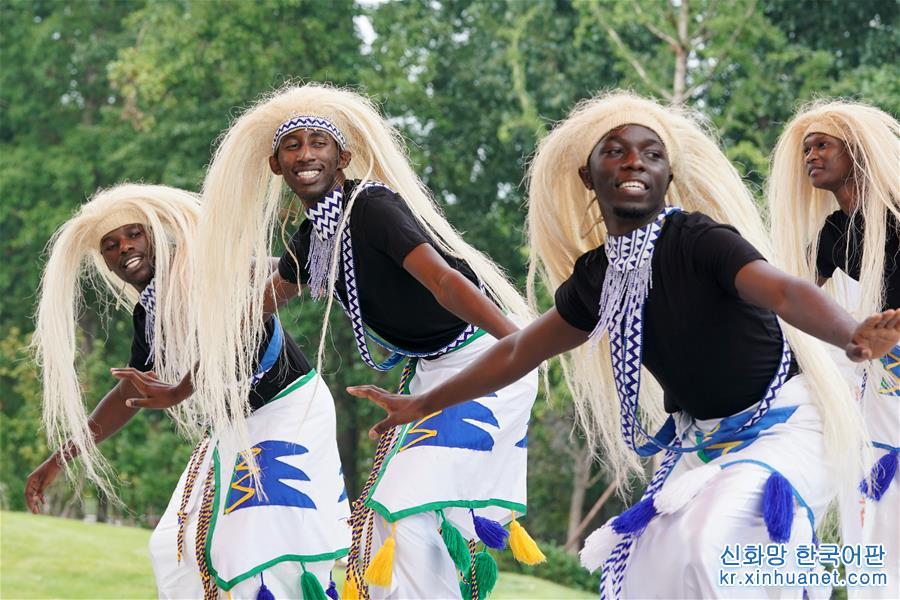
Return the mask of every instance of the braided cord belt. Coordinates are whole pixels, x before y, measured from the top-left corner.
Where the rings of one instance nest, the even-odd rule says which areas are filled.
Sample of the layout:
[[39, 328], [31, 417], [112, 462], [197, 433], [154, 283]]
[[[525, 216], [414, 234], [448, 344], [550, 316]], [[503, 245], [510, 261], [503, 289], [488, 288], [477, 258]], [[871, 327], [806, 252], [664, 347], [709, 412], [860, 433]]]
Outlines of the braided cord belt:
[[209, 572], [206, 556], [206, 548], [212, 514], [212, 507], [215, 494], [215, 485], [214, 480], [215, 470], [214, 465], [211, 465], [204, 483], [202, 503], [199, 515], [195, 546], [197, 561], [204, 589], [204, 600], [216, 600], [218, 596], [218, 587]]
[[[371, 471], [365, 484], [359, 496], [354, 503], [352, 512], [349, 520], [352, 533], [350, 550], [348, 554], [348, 578], [352, 577], [355, 581], [359, 590], [361, 599], [365, 600], [369, 598], [368, 588], [364, 583], [363, 575], [371, 557], [371, 553], [375, 513], [374, 509], [364, 506], [371, 490], [377, 480], [385, 459], [397, 438], [398, 428], [394, 428], [389, 432], [382, 435], [377, 446]], [[404, 393], [407, 387], [417, 361], [413, 359], [408, 359], [404, 368], [398, 388], [398, 393]], [[359, 550], [363, 550], [362, 556]]]
[[177, 516], [178, 520], [177, 545], [177, 559], [180, 564], [182, 559], [185, 529], [187, 522], [187, 515], [186, 510], [188, 502], [193, 492], [194, 485], [199, 471], [200, 466], [204, 461], [209, 444], [209, 438], [205, 438], [199, 442], [192, 452], [189, 462], [188, 471]]

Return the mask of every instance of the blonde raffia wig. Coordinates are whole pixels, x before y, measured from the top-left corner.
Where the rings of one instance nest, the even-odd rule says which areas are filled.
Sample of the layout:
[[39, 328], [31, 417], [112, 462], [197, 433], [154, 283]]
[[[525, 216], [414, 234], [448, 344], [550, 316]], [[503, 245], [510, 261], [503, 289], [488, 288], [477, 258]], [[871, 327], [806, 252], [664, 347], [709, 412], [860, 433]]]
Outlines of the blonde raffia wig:
[[[831, 191], [814, 188], [807, 175], [803, 146], [804, 139], [812, 133], [823, 133], [839, 139], [844, 143], [854, 165], [853, 180], [857, 202], [851, 218], [860, 212], [865, 223], [860, 281], [859, 305], [845, 307], [860, 318], [881, 310], [885, 299], [884, 272], [888, 217], [892, 213], [894, 224], [900, 221], [900, 125], [892, 116], [874, 107], [854, 102], [819, 100], [803, 108], [787, 125], [774, 150], [768, 187], [768, 198], [776, 256], [780, 266], [790, 273], [810, 281], [815, 281], [819, 233], [824, 225], [826, 217], [840, 207]], [[841, 295], [827, 287], [839, 300]]]
[[[667, 190], [667, 203], [691, 211], [702, 212], [718, 222], [731, 224], [766, 257], [772, 253], [754, 198], [720, 148], [710, 128], [702, 117], [682, 107], [667, 107], [629, 92], [617, 91], [582, 101], [540, 142], [529, 170], [529, 201], [528, 224], [531, 253], [529, 272], [529, 297], [535, 302], [535, 280], [539, 274], [549, 290], [554, 290], [571, 276], [576, 258], [604, 243], [606, 232], [593, 192], [585, 188], [576, 171], [585, 164], [592, 149], [608, 131], [626, 124], [643, 125], [657, 133], [666, 147], [674, 180]], [[591, 447], [623, 483], [630, 474], [643, 474], [639, 458], [627, 447], [620, 433], [619, 403], [611, 368], [608, 338], [604, 338], [595, 352], [583, 345], [563, 359], [564, 370], [575, 404], [577, 419]], [[863, 429], [859, 414], [849, 400], [853, 397], [824, 348], [806, 335], [782, 322], [783, 328], [803, 371], [808, 375], [823, 418], [827, 451], [837, 468], [863, 473]], [[663, 419], [661, 389], [646, 369], [642, 375], [641, 415], [649, 430], [655, 431]]]
[[[243, 437], [242, 414], [246, 414], [249, 368], [262, 334], [261, 303], [268, 274], [267, 270], [221, 269], [221, 265], [242, 265], [269, 259], [272, 240], [278, 224], [280, 203], [288, 191], [281, 176], [272, 173], [267, 160], [272, 154], [272, 137], [283, 122], [300, 115], [328, 118], [344, 135], [353, 158], [344, 172], [348, 179], [382, 182], [400, 194], [415, 217], [442, 250], [467, 261], [504, 310], [520, 315], [529, 315], [528, 305], [500, 270], [487, 256], [470, 247], [447, 221], [409, 162], [402, 135], [388, 123], [371, 100], [350, 90], [315, 83], [288, 85], [262, 98], [236, 120], [220, 141], [202, 188], [205, 208], [201, 229], [202, 267], [197, 282], [199, 304], [205, 307], [197, 322], [200, 357], [198, 393], [225, 397], [228, 413], [222, 413], [216, 425], [224, 425], [231, 415], [232, 432]], [[339, 252], [333, 253], [325, 313], [317, 355], [317, 371], [321, 368]], [[340, 238], [357, 196], [351, 195], [336, 234]]]
[[[118, 307], [130, 311], [138, 300], [138, 292], [109, 270], [100, 252], [102, 237], [114, 229], [134, 223], [143, 225], [155, 253], [155, 285], [157, 296], [157, 313], [154, 325], [155, 352], [154, 369], [162, 381], [175, 382], [187, 371], [193, 361], [190, 325], [185, 315], [191, 283], [190, 246], [196, 237], [200, 211], [197, 195], [160, 185], [122, 184], [98, 192], [58, 229], [49, 242], [49, 257], [41, 279], [33, 345], [43, 375], [43, 421], [51, 449], [64, 449], [67, 444], [79, 454], [86, 476], [111, 498], [116, 498], [111, 486], [111, 469], [98, 450], [88, 426], [88, 419], [75, 366], [76, 348], [76, 323], [83, 308], [82, 284], [87, 283], [97, 288], [105, 287]], [[169, 410], [184, 432], [192, 436], [202, 430], [189, 401]]]

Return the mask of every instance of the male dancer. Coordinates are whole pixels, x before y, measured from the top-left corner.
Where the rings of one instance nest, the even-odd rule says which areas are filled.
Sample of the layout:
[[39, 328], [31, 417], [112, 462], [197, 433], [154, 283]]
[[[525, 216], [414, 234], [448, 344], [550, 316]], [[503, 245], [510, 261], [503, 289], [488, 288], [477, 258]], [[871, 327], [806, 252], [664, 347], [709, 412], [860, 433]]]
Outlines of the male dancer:
[[[854, 300], [840, 294], [833, 284], [825, 288], [850, 311], [860, 315], [877, 310], [900, 308], [900, 141], [900, 127], [894, 118], [882, 111], [864, 104], [822, 100], [801, 111], [787, 125], [774, 152], [769, 192], [774, 238], [780, 260], [788, 272], [823, 285], [839, 274], [850, 278], [857, 289]], [[900, 347], [896, 347], [869, 369], [844, 369], [857, 389], [863, 386], [860, 407], [878, 459], [867, 481], [849, 481], [841, 500], [843, 543], [881, 545], [885, 551], [883, 568], [862, 570], [887, 571], [888, 585], [868, 588], [847, 586], [850, 597], [900, 598], [900, 488], [897, 465], [900, 452]]]
[[[111, 494], [104, 464], [95, 445], [118, 432], [142, 407], [169, 408], [181, 426], [198, 438], [203, 436], [210, 421], [202, 404], [182, 401], [193, 392], [189, 371], [193, 361], [188, 322], [192, 268], [190, 253], [200, 211], [195, 195], [163, 186], [125, 184], [99, 192], [55, 234], [42, 285], [35, 344], [43, 363], [45, 420], [57, 451], [31, 474], [26, 484], [26, 501], [33, 512], [39, 512], [44, 491], [70, 459], [80, 455], [89, 473]], [[346, 553], [349, 532], [341, 521], [342, 482], [336, 440], [333, 402], [326, 387], [308, 383], [317, 377], [300, 350], [275, 320], [269, 319], [256, 361], [248, 403], [253, 415], [248, 420], [250, 452], [262, 473], [256, 481], [233, 440], [215, 434], [199, 443], [152, 537], [150, 547], [160, 598], [217, 598], [221, 591], [248, 599], [267, 589], [282, 597], [323, 597], [334, 559]], [[88, 418], [84, 412], [74, 365], [74, 307], [79, 304], [81, 266], [88, 258], [119, 302], [134, 302], [132, 351], [128, 369], [112, 369], [119, 381]], [[161, 382], [150, 370], [159, 371]]]
[[[353, 394], [370, 398], [387, 409], [390, 415], [373, 429], [377, 433], [500, 387], [552, 356], [582, 346], [568, 373], [584, 429], [619, 473], [641, 468], [637, 457], [666, 452], [641, 501], [588, 537], [581, 561], [592, 570], [602, 566], [601, 597], [683, 597], [760, 596], [760, 587], [720, 587], [720, 558], [728, 545], [815, 540], [814, 526], [836, 489], [825, 453], [836, 471], [852, 470], [861, 461], [862, 427], [845, 395], [829, 393], [829, 387], [841, 385], [822, 350], [789, 330], [783, 335], [778, 318], [843, 348], [857, 361], [881, 355], [900, 338], [900, 315], [888, 310], [859, 325], [814, 286], [771, 268], [755, 246], [765, 248], [765, 236], [751, 197], [727, 159], [701, 127], [683, 113], [623, 92], [585, 101], [541, 143], [531, 170], [529, 221], [534, 261], [540, 261], [551, 286], [556, 286], [555, 307], [519, 333], [506, 337], [468, 369], [422, 395], [402, 398], [370, 386], [349, 389]], [[638, 408], [644, 367], [663, 390], [666, 410], [673, 414], [653, 436]], [[590, 346], [599, 347], [603, 356], [590, 355]], [[797, 375], [792, 353], [805, 373]], [[784, 590], [800, 598], [802, 588]], [[604, 396], [604, 383], [615, 390]]]
[[[490, 260], [467, 244], [442, 216], [408, 162], [398, 134], [367, 99], [355, 93], [315, 84], [287, 88], [261, 101], [236, 121], [219, 146], [204, 185], [207, 212], [201, 237], [204, 254], [232, 262], [266, 255], [268, 239], [281, 197], [282, 181], [300, 199], [307, 217], [289, 243], [278, 270], [269, 281], [204, 270], [200, 291], [211, 310], [208, 321], [199, 320], [201, 393], [230, 385], [227, 374], [216, 368], [226, 354], [244, 351], [255, 335], [240, 316], [250, 311], [270, 311], [308, 287], [313, 298], [327, 300], [319, 360], [323, 349], [330, 308], [335, 297], [350, 318], [361, 358], [372, 368], [386, 370], [407, 359], [404, 389], [422, 392], [465, 366], [504, 337], [517, 330], [511, 315], [527, 316], [526, 303]], [[351, 594], [401, 598], [484, 596], [496, 581], [496, 567], [486, 551], [469, 556], [478, 539], [493, 547], [505, 547], [508, 534], [499, 524], [512, 520], [510, 544], [516, 556], [531, 563], [543, 558], [514, 517], [525, 513], [527, 421], [536, 395], [537, 373], [527, 372], [497, 391], [448, 411], [428, 415], [381, 443], [372, 473], [354, 510], [354, 538], [346, 584]], [[388, 359], [378, 361], [369, 350], [368, 338], [390, 351]]]

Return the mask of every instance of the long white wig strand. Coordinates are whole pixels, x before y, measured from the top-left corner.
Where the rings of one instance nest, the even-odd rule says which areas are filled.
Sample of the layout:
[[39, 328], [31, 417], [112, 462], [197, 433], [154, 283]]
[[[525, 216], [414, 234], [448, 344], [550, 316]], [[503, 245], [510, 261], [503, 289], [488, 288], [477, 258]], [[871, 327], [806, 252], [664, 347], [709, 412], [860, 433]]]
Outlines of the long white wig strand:
[[[531, 314], [525, 301], [501, 271], [487, 256], [472, 248], [448, 222], [420, 179], [411, 168], [402, 135], [383, 118], [373, 102], [358, 93], [324, 84], [310, 83], [303, 85], [288, 85], [262, 98], [236, 120], [220, 141], [203, 186], [205, 210], [200, 235], [202, 265], [197, 282], [198, 305], [204, 307], [197, 319], [200, 364], [197, 389], [202, 396], [225, 399], [214, 426], [226, 427], [242, 438], [249, 382], [247, 376], [262, 335], [261, 305], [268, 272], [261, 269], [221, 268], [268, 260], [285, 189], [282, 177], [271, 172], [267, 159], [272, 155], [272, 138], [279, 125], [298, 114], [327, 117], [345, 134], [352, 160], [344, 172], [348, 179], [382, 182], [400, 194], [415, 217], [443, 251], [467, 261], [504, 310], [521, 315]], [[330, 271], [328, 296], [317, 353], [317, 371], [321, 369], [339, 253], [335, 252]], [[357, 194], [350, 197], [336, 236], [341, 239]]]
[[787, 272], [810, 281], [815, 281], [819, 234], [828, 215], [840, 208], [832, 192], [813, 187], [807, 175], [802, 140], [809, 132], [827, 133], [843, 141], [854, 165], [853, 181], [857, 203], [851, 218], [861, 213], [865, 223], [860, 278], [859, 305], [845, 307], [856, 316], [862, 317], [881, 310], [885, 299], [884, 273], [888, 215], [893, 215], [892, 223], [900, 223], [900, 127], [892, 116], [874, 107], [859, 103], [831, 100], [819, 100], [803, 108], [786, 126], [774, 150], [767, 192], [777, 261]]
[[[199, 204], [197, 195], [177, 189], [158, 185], [122, 184], [96, 193], [86, 204], [53, 235], [48, 245], [49, 257], [41, 278], [35, 331], [32, 343], [43, 376], [43, 422], [50, 447], [55, 450], [69, 447], [78, 453], [87, 478], [96, 484], [102, 493], [115, 500], [110, 466], [100, 453], [88, 425], [88, 418], [76, 369], [76, 322], [83, 308], [83, 283], [106, 288], [117, 306], [130, 312], [138, 300], [138, 292], [108, 269], [100, 252], [100, 241], [103, 235], [118, 227], [133, 223], [143, 224], [155, 254], [155, 283], [157, 298], [157, 311], [154, 324], [155, 354], [154, 369], [162, 381], [175, 382], [189, 369], [194, 357], [190, 326], [185, 311], [191, 286], [190, 247], [196, 238], [199, 219]], [[184, 402], [169, 411], [185, 435], [194, 436], [203, 433], [191, 402]]]
[[[666, 197], [669, 204], [706, 214], [716, 221], [732, 225], [765, 256], [771, 256], [770, 244], [753, 196], [720, 148], [707, 122], [699, 115], [681, 107], [667, 107], [629, 92], [617, 91], [582, 101], [540, 143], [529, 169], [529, 202], [528, 225], [531, 254], [529, 273], [529, 296], [534, 299], [536, 278], [540, 276], [549, 290], [554, 290], [571, 276], [576, 258], [604, 243], [606, 233], [594, 195], [584, 187], [577, 173], [600, 138], [615, 127], [627, 124], [643, 125], [655, 131], [667, 147], [673, 178]], [[620, 433], [619, 403], [611, 368], [608, 338], [604, 338], [595, 353], [584, 344], [564, 358], [564, 371], [575, 402], [577, 418], [593, 451], [607, 464], [619, 481], [626, 482], [629, 475], [643, 475], [638, 456], [627, 447]], [[842, 473], [863, 473], [863, 422], [851, 401], [852, 395], [823, 346], [784, 322], [780, 323], [803, 370], [809, 378], [823, 421], [828, 457]], [[641, 416], [650, 430], [655, 430], [663, 418], [661, 389], [646, 369], [642, 372]]]

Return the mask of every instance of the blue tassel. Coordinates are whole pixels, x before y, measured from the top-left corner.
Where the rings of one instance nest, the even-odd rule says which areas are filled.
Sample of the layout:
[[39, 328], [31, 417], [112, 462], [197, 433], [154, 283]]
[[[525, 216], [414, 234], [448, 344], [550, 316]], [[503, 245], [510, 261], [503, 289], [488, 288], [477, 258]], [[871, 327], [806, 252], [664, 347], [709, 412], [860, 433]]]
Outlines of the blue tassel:
[[763, 516], [771, 541], [778, 543], [787, 543], [790, 538], [794, 514], [794, 500], [791, 485], [785, 477], [777, 472], [773, 472], [766, 481], [763, 493]]
[[638, 533], [644, 530], [650, 522], [658, 513], [651, 496], [643, 499], [622, 513], [611, 522], [611, 526], [615, 532], [621, 535]]
[[[880, 458], [873, 468], [869, 478], [861, 482], [858, 489], [869, 498], [878, 502], [887, 490], [894, 478], [898, 470], [898, 452], [891, 451]], [[872, 484], [871, 489], [869, 487], [870, 480]]]
[[328, 588], [326, 591], [326, 595], [332, 600], [339, 600], [339, 597], [335, 582], [332, 578]]
[[275, 600], [274, 596], [263, 582], [256, 596], [256, 600]]
[[471, 509], [469, 510], [473, 517], [475, 532], [479, 539], [487, 546], [495, 549], [502, 550], [506, 548], [509, 535], [508, 531], [501, 525], [497, 522], [483, 517], [476, 516]]

